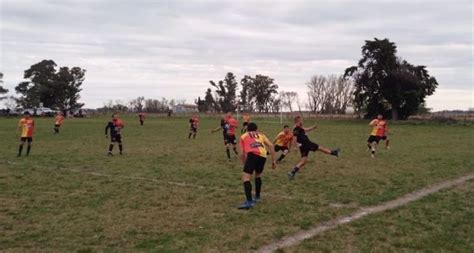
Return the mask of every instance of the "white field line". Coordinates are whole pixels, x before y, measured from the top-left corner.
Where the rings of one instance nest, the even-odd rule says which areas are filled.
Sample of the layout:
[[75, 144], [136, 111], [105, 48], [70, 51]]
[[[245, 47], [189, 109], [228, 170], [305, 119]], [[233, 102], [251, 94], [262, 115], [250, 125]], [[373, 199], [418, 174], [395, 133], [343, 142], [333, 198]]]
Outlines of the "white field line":
[[448, 180], [407, 194], [396, 199], [374, 206], [362, 208], [355, 212], [346, 216], [340, 217], [324, 223], [321, 223], [308, 230], [301, 231], [295, 234], [287, 236], [262, 247], [254, 252], [263, 253], [272, 252], [284, 248], [296, 245], [307, 239], [311, 238], [328, 230], [334, 229], [340, 225], [346, 224], [362, 218], [368, 215], [377, 213], [397, 208], [437, 192], [444, 189], [459, 185], [469, 180], [474, 179], [474, 172], [470, 172], [464, 176], [452, 180]]

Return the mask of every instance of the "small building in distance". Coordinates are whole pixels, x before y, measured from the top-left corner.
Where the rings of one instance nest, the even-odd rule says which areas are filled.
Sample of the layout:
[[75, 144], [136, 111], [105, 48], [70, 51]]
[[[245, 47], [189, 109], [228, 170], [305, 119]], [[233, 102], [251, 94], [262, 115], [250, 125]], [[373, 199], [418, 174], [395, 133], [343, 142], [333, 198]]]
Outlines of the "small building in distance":
[[198, 107], [197, 105], [189, 104], [178, 104], [173, 107], [173, 113], [178, 113], [176, 114], [183, 113], [197, 113], [198, 111]]

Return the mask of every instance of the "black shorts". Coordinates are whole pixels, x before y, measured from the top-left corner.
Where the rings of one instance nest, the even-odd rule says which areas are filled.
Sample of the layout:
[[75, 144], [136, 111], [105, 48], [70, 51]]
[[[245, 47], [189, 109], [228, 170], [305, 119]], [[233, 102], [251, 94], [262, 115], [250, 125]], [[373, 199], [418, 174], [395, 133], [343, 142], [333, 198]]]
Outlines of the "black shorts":
[[26, 142], [26, 140], [29, 144], [30, 143], [34, 140], [33, 139], [32, 137], [21, 137], [21, 142]]
[[195, 127], [190, 127], [190, 132], [196, 133], [197, 132], [197, 128]]
[[305, 144], [300, 146], [299, 148], [300, 148], [301, 157], [307, 157], [310, 151], [314, 152], [318, 150], [319, 149], [319, 145], [315, 143], [311, 142], [309, 142]]
[[369, 143], [370, 143], [376, 142], [378, 145], [379, 141], [383, 138], [379, 136], [370, 135], [367, 141]]
[[274, 148], [275, 152], [288, 150], [288, 147], [284, 146], [275, 145]]
[[247, 156], [244, 167], [243, 172], [250, 174], [253, 174], [254, 170], [257, 174], [261, 174], [263, 172], [266, 160], [266, 158], [255, 154], [253, 153], [248, 153]]
[[111, 142], [116, 142], [121, 143], [122, 141], [121, 134], [116, 134], [118, 135], [111, 135]]
[[389, 138], [387, 136], [383, 136], [382, 135], [381, 140], [385, 141]]
[[224, 138], [224, 142], [226, 145], [229, 144], [235, 144], [233, 145], [237, 144], [236, 138], [235, 135], [225, 135]]
[[56, 129], [57, 128], [61, 126], [59, 124], [55, 124]]

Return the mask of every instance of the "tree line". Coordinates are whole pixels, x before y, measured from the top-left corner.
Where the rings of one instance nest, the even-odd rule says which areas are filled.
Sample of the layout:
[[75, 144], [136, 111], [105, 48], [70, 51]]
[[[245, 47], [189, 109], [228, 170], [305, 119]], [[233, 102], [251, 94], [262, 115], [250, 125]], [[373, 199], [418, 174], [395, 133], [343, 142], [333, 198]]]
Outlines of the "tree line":
[[[358, 114], [368, 118], [380, 113], [388, 118], [399, 119], [406, 119], [415, 113], [427, 111], [425, 98], [434, 93], [438, 85], [436, 78], [430, 75], [426, 66], [411, 64], [397, 55], [397, 45], [388, 39], [373, 38], [375, 40], [366, 40], [361, 51], [362, 56], [357, 65], [348, 67], [342, 75], [314, 75], [305, 84], [307, 98], [300, 98], [296, 91], [279, 91], [279, 86], [272, 77], [260, 74], [254, 76], [244, 75], [240, 80], [231, 72], [227, 73], [222, 80], [210, 81], [203, 98], [198, 97], [195, 102], [200, 112], [211, 112], [240, 111], [266, 113], [277, 113], [283, 110], [293, 111], [307, 110], [314, 113], [331, 114], [343, 114], [352, 106]], [[52, 60], [42, 60], [24, 71], [24, 80], [15, 87], [15, 92], [20, 95], [14, 101], [23, 108], [48, 107], [61, 110], [77, 110], [85, 104], [79, 102], [82, 82], [84, 82], [86, 70], [79, 67], [60, 67]], [[139, 97], [128, 102], [110, 101], [104, 105], [103, 110], [129, 110], [155, 112], [169, 111], [174, 105], [186, 102], [166, 99], [147, 99]], [[9, 92], [3, 85], [3, 74], [0, 72], [0, 95]], [[0, 97], [10, 99], [11, 97]]]

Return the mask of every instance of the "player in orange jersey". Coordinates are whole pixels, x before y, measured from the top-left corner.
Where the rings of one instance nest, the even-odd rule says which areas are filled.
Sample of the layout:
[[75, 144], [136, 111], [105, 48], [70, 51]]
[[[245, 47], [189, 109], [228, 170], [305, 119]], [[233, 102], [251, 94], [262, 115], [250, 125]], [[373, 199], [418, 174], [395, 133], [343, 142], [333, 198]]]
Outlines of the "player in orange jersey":
[[190, 131], [188, 136], [188, 140], [189, 138], [190, 140], [192, 135], [194, 140], [195, 138], [197, 133], [197, 129], [199, 124], [199, 117], [195, 114], [194, 113], [190, 119], [189, 118], [190, 127]]
[[247, 130], [247, 126], [250, 121], [250, 114], [248, 113], [244, 113], [243, 116], [243, 126], [241, 130], [241, 134], [246, 132]]
[[23, 147], [26, 141], [27, 143], [28, 141], [26, 155], [28, 156], [30, 152], [33, 139], [33, 135], [35, 130], [35, 125], [34, 121], [31, 117], [30, 113], [27, 111], [25, 112], [24, 113], [24, 117], [20, 120], [18, 124], [18, 128], [20, 135], [20, 143], [18, 155], [19, 158], [22, 154]]
[[106, 125], [105, 132], [106, 138], [108, 138], [108, 131], [110, 128], [110, 132], [111, 142], [109, 148], [108, 155], [111, 156], [113, 155], [112, 152], [115, 143], [118, 143], [120, 156], [121, 155], [122, 155], [123, 150], [122, 141], [121, 131], [124, 127], [124, 125], [123, 121], [119, 118], [117, 114], [113, 114], [112, 116], [112, 120], [108, 122], [107, 127]]
[[64, 121], [65, 118], [64, 117], [62, 113], [60, 112], [58, 112], [56, 117], [55, 118], [54, 132], [55, 134], [59, 134], [59, 130]]
[[[240, 137], [240, 142], [242, 153], [241, 158], [244, 164], [243, 172], [241, 178], [243, 183], [246, 200], [243, 204], [238, 207], [238, 209], [249, 209], [253, 207], [255, 203], [259, 202], [261, 199], [261, 193], [262, 181], [261, 177], [264, 167], [268, 150], [270, 152], [272, 160], [272, 168], [276, 169], [275, 153], [273, 149], [273, 145], [263, 133], [258, 132], [257, 125], [251, 122], [247, 126], [247, 132]], [[255, 199], [252, 198], [252, 190], [251, 177], [255, 172]]]
[[376, 148], [380, 140], [386, 140], [386, 148], [389, 148], [389, 141], [386, 135], [388, 129], [387, 126], [387, 122], [383, 119], [383, 115], [379, 114], [376, 119], [372, 120], [368, 125], [373, 127], [373, 128], [369, 137], [367, 141], [368, 146], [371, 151], [371, 157], [374, 158], [375, 156]]
[[236, 148], [237, 143], [236, 139], [235, 132], [238, 126], [238, 121], [234, 118], [233, 117], [231, 112], [227, 112], [225, 116], [221, 121], [221, 126], [211, 131], [213, 133], [222, 129], [223, 131], [224, 143], [226, 147], [226, 151], [227, 157], [229, 161], [231, 160], [230, 151], [230, 147], [232, 146], [235, 154], [238, 155], [237, 146]]
[[138, 114], [140, 125], [142, 126], [144, 125], [145, 117], [145, 113], [143, 112], [139, 112]]
[[275, 152], [276, 152], [282, 151], [282, 153], [276, 163], [280, 163], [285, 157], [289, 152], [291, 148], [291, 144], [293, 139], [293, 135], [290, 130], [288, 125], [285, 125], [283, 129], [276, 137], [273, 143], [274, 143], [274, 148]]

